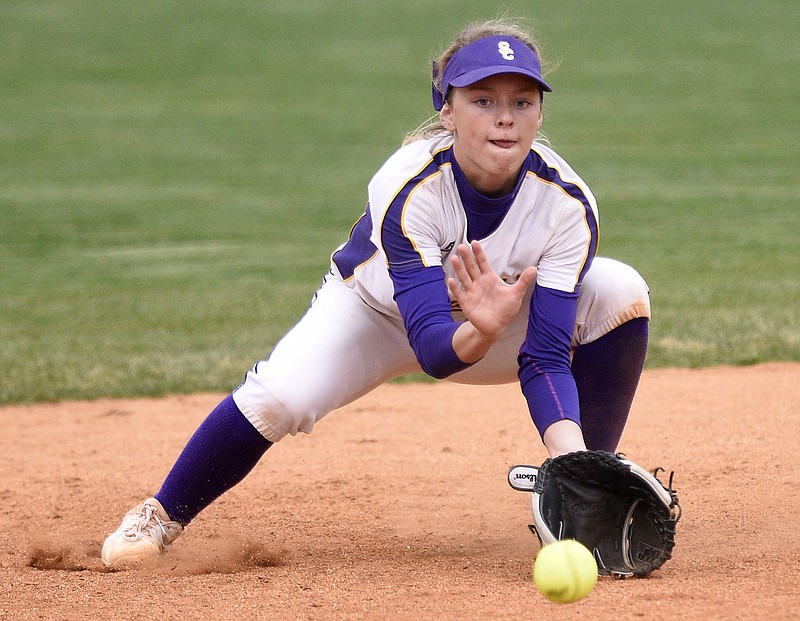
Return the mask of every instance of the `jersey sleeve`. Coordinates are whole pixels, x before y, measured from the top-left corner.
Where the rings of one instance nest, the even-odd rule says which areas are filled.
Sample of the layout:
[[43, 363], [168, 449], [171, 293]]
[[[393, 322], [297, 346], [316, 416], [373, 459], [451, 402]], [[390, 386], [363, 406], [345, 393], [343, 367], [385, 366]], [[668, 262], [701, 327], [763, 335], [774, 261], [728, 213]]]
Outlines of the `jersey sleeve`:
[[597, 232], [590, 230], [587, 220], [579, 210], [571, 209], [565, 215], [566, 222], [556, 232], [541, 257], [537, 266], [537, 285], [566, 292], [573, 292], [579, 287], [592, 263], [596, 252], [597, 244]]
[[[368, 191], [373, 220], [371, 242], [383, 252], [388, 268], [397, 272], [420, 267], [430, 267], [442, 264], [441, 246], [443, 245], [444, 233], [442, 229], [442, 173], [440, 166], [443, 151], [432, 154], [422, 145], [413, 144], [403, 148], [382, 167], [369, 184]], [[415, 149], [421, 149], [422, 153], [415, 153]], [[428, 156], [422, 159], [424, 153]]]
[[542, 183], [540, 198], [542, 202], [551, 206], [551, 219], [545, 227], [552, 229], [552, 234], [543, 250], [538, 262], [537, 284], [547, 288], [571, 293], [579, 287], [595, 256], [599, 242], [599, 223], [596, 199], [588, 187], [566, 162], [551, 150], [538, 145], [536, 154], [540, 157], [533, 159], [532, 172]]

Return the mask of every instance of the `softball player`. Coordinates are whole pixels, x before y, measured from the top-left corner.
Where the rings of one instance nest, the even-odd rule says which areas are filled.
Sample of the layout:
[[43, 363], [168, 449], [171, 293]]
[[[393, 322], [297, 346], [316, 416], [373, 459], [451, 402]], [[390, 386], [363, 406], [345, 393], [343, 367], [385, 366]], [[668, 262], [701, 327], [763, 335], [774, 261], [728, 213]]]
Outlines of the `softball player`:
[[535, 140], [542, 122], [543, 94], [552, 90], [542, 76], [538, 54], [527, 33], [511, 23], [494, 21], [468, 27], [433, 66], [433, 98], [438, 121], [409, 138], [369, 182], [367, 208], [351, 231], [349, 239], [332, 254], [330, 270], [305, 316], [210, 414], [189, 441], [157, 493], [127, 513], [118, 529], [106, 539], [101, 553], [105, 564], [122, 567], [157, 558], [204, 508], [246, 476], [270, 446], [288, 434], [309, 433], [321, 418], [394, 377], [418, 371], [453, 382], [487, 384], [519, 382], [532, 419], [550, 456], [588, 448], [614, 450], [620, 438], [645, 361], [650, 311], [647, 285], [635, 270], [616, 261], [595, 257], [598, 241], [597, 203], [586, 184], [556, 152]]

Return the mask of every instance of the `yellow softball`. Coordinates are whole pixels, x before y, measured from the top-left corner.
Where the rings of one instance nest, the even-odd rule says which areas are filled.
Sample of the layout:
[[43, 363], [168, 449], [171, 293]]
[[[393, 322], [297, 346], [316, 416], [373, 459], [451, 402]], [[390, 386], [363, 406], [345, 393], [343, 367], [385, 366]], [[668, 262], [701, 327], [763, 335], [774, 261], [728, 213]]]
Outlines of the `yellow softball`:
[[548, 599], [556, 603], [564, 604], [576, 602], [591, 593], [595, 586], [598, 578], [598, 568], [592, 553], [583, 545], [575, 540], [568, 539], [556, 542], [542, 547], [535, 559], [533, 577], [538, 590]]

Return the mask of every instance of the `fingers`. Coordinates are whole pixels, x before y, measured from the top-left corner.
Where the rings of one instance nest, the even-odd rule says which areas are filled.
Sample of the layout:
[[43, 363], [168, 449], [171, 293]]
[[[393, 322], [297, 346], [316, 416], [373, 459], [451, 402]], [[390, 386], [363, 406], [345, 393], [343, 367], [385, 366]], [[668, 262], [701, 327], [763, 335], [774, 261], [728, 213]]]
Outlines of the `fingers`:
[[[458, 282], [454, 282], [454, 287], [465, 287], [470, 285], [470, 277], [464, 263], [457, 254], [451, 258], [451, 262]], [[450, 282], [448, 282], [448, 286], [450, 286]]]
[[461, 288], [458, 282], [453, 278], [448, 278], [446, 282], [448, 288], [454, 300], [458, 301], [459, 300], [463, 290]]
[[452, 257], [451, 261], [457, 276], [462, 286], [467, 287], [473, 282], [479, 279], [482, 274], [493, 274], [494, 272], [488, 257], [482, 248], [479, 242], [473, 241], [470, 245], [462, 244], [457, 247], [457, 254]]
[[[457, 250], [465, 275], [467, 275], [470, 281], [474, 281], [480, 278], [482, 271], [481, 267], [474, 253], [474, 247], [477, 242], [473, 242], [473, 247], [468, 246], [463, 244], [458, 246]], [[465, 280], [459, 275], [463, 285], [465, 284]], [[478, 243], [478, 247], [482, 253], [482, 251]]]
[[[456, 255], [451, 258], [451, 263], [454, 269], [458, 282], [462, 289], [467, 289], [484, 274], [494, 275], [495, 273], [488, 256], [478, 241], [473, 241], [470, 245], [462, 244], [458, 246]], [[524, 270], [514, 285], [526, 290], [534, 281], [537, 275], [537, 268], [532, 266]]]
[[494, 271], [487, 255], [478, 241], [473, 241], [471, 244], [471, 250], [480, 273], [493, 273]]

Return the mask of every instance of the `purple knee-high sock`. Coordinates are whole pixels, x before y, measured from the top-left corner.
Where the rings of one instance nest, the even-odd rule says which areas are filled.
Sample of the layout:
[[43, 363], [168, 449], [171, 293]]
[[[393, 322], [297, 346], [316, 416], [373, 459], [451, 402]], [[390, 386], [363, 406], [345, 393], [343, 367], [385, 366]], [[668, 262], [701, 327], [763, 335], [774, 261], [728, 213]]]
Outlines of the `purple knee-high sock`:
[[232, 396], [228, 396], [213, 410], [192, 436], [175, 463], [155, 497], [162, 505], [171, 518], [185, 526], [218, 497], [241, 481], [254, 467], [272, 443], [264, 438], [244, 416], [235, 404]]
[[615, 451], [622, 435], [641, 375], [647, 351], [649, 325], [647, 318], [637, 318], [623, 324], [595, 341], [578, 347], [573, 354], [572, 370], [578, 390], [582, 430], [587, 449]]

